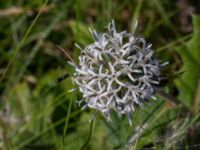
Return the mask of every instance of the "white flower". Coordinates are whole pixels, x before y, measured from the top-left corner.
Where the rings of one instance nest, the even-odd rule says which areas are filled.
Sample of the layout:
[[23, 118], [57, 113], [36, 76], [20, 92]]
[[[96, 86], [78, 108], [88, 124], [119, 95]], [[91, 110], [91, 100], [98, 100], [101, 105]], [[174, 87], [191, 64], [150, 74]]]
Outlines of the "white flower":
[[125, 31], [117, 33], [114, 22], [112, 21], [107, 28], [107, 32], [98, 34], [95, 30], [90, 30], [95, 40], [93, 43], [82, 49], [81, 54], [79, 57], [79, 65], [74, 65], [75, 69], [73, 80], [79, 87], [79, 91], [83, 93], [83, 98], [86, 103], [87, 107], [93, 108], [102, 112], [105, 117], [110, 121], [110, 117], [112, 110], [116, 111], [119, 115], [124, 114], [128, 115], [130, 124], [131, 124], [130, 115], [134, 111], [136, 106], [142, 106], [144, 102], [145, 102], [151, 98], [154, 92], [154, 85], [159, 83], [160, 70], [161, 66], [158, 60], [154, 58], [153, 54], [155, 54], [151, 48], [151, 44], [147, 44], [144, 38], [136, 37], [134, 34], [128, 33]]

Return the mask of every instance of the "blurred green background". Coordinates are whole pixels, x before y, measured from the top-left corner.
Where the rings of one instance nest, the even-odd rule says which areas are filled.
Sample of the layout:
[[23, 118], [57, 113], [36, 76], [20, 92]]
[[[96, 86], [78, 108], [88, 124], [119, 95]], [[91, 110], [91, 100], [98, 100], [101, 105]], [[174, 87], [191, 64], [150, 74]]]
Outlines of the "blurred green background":
[[[8, 149], [21, 150], [25, 149], [36, 150], [58, 150], [62, 149], [69, 150], [85, 149], [89, 150], [136, 149], [200, 149], [200, 109], [199, 111], [200, 96], [200, 16], [198, 15], [200, 10], [200, 1], [194, 0], [152, 0], [150, 1], [144, 0], [47, 0], [8, 0], [4, 1], [0, 1], [0, 149]], [[74, 87], [70, 78], [73, 73], [73, 68], [69, 65], [57, 46], [63, 47], [70, 56], [77, 62], [80, 51], [74, 46], [75, 42], [84, 47], [93, 41], [88, 30], [89, 27], [95, 29], [99, 32], [104, 32], [105, 27], [112, 19], [116, 20], [115, 21], [118, 31], [126, 30], [130, 32], [135, 31], [134, 26], [137, 19], [139, 24], [135, 34], [142, 36], [148, 41], [153, 44], [157, 57], [163, 61], [168, 61], [171, 63], [163, 70], [163, 74], [168, 77], [168, 81], [163, 83], [165, 92], [179, 99], [181, 103], [177, 106], [173, 106], [170, 102], [165, 100], [158, 96], [158, 101], [152, 100], [141, 109], [138, 109], [133, 115], [133, 126], [129, 125], [126, 117], [119, 118], [113, 112], [112, 122], [107, 122], [99, 112], [93, 122], [89, 121], [95, 111], [90, 109], [81, 110], [75, 100], [81, 100], [81, 94], [77, 92], [69, 93], [68, 90]], [[65, 73], [69, 73], [69, 77], [60, 83], [56, 83], [57, 78]]]

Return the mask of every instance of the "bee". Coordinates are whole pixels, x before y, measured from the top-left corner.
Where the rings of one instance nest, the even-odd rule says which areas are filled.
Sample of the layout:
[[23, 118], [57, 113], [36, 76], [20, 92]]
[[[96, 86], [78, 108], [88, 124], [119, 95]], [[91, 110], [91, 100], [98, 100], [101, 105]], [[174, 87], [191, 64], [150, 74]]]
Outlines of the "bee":
[[66, 73], [62, 75], [56, 79], [56, 83], [58, 84], [65, 80], [68, 76], [69, 78], [69, 74], [67, 73]]

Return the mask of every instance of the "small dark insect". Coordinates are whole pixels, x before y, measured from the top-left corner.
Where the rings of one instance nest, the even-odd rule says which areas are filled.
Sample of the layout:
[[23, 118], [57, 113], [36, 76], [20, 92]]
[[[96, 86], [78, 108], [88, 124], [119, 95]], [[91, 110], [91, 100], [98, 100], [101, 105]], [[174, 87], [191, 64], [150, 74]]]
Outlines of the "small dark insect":
[[70, 74], [66, 73], [62, 75], [56, 79], [56, 83], [58, 84], [59, 83], [66, 79], [66, 78], [70, 76], [68, 75]]

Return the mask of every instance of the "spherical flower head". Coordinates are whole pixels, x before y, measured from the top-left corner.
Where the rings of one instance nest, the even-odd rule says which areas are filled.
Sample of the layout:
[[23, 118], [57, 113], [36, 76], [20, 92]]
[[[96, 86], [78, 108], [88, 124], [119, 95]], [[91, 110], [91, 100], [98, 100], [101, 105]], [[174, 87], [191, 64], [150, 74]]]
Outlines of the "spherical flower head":
[[117, 33], [114, 22], [113, 20], [107, 27], [107, 32], [98, 34], [95, 30], [90, 30], [95, 40], [93, 43], [81, 50], [81, 54], [79, 57], [79, 64], [75, 66], [75, 71], [73, 79], [74, 81], [79, 87], [80, 93], [81, 91], [83, 95], [83, 99], [88, 107], [95, 109], [99, 111], [109, 120], [112, 112], [115, 111], [120, 115], [127, 114], [131, 124], [130, 116], [132, 112], [136, 109], [134, 108], [143, 106], [143, 103], [150, 99], [154, 93], [154, 85], [159, 84], [160, 68], [161, 66], [158, 60], [154, 58], [153, 54], [155, 54], [151, 48], [151, 44], [147, 44], [144, 38], [134, 36], [134, 34], [128, 33], [125, 31]]

